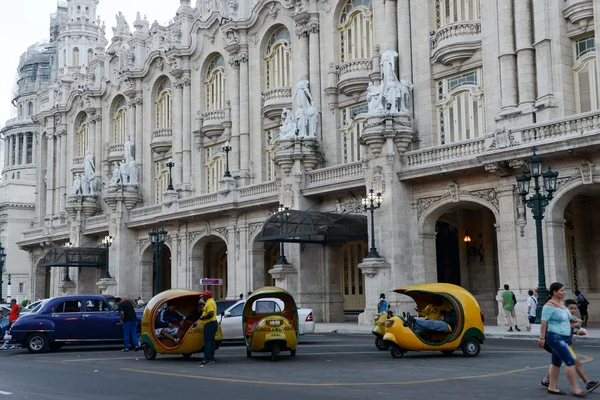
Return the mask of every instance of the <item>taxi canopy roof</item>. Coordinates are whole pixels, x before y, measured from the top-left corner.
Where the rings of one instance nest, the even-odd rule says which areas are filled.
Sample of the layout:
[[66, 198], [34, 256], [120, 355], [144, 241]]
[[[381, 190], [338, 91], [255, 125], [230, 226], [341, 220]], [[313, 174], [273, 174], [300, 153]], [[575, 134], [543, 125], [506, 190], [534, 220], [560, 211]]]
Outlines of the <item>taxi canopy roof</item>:
[[292, 295], [284, 289], [272, 286], [269, 286], [258, 289], [251, 294], [246, 301], [244, 307], [244, 314], [252, 312], [252, 304], [260, 299], [267, 298], [275, 298], [279, 299], [284, 302], [284, 311], [292, 311], [297, 313], [297, 307], [294, 299]]
[[460, 286], [444, 283], [429, 283], [427, 284], [418, 284], [401, 287], [392, 291], [413, 298], [419, 307], [421, 307], [430, 302], [435, 298], [451, 296], [455, 298], [464, 306], [475, 306], [479, 309], [478, 303], [474, 296], [467, 290]]

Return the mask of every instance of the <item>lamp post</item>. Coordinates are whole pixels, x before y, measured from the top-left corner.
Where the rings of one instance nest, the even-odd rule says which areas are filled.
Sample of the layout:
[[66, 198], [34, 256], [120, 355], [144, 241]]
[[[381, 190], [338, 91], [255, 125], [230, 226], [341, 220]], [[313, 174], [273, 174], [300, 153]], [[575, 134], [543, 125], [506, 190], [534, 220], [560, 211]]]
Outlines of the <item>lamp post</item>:
[[73, 247], [73, 245], [71, 242], [67, 242], [64, 244], [65, 250], [65, 260], [67, 264], [64, 268], [64, 275], [63, 282], [71, 282], [71, 279], [69, 275], [68, 258], [66, 254], [67, 250]]
[[[280, 242], [280, 256], [277, 262], [278, 265], [289, 265], [289, 263], [287, 260], [285, 255], [284, 244], [283, 242]], [[287, 210], [290, 208], [284, 206], [283, 204], [280, 204], [278, 209], [279, 213]], [[286, 218], [287, 220], [287, 216], [286, 214]]]
[[375, 246], [374, 229], [374, 210], [379, 208], [383, 200], [380, 192], [375, 194], [373, 189], [370, 189], [368, 193], [367, 192], [367, 197], [362, 199], [362, 204], [365, 211], [371, 211], [371, 246], [368, 253], [366, 258], [381, 258]]
[[165, 231], [164, 226], [159, 230], [153, 228], [151, 232], [149, 232], [150, 241], [152, 245], [155, 255], [155, 286], [156, 294], [160, 293], [160, 254], [164, 243], [166, 239], [167, 232]]
[[[525, 173], [524, 167], [520, 176], [516, 177], [518, 185], [518, 189], [523, 201], [532, 211], [532, 215], [535, 221], [537, 245], [538, 273], [538, 305], [536, 311], [536, 323], [540, 323], [542, 310], [547, 294], [543, 248], [542, 223], [544, 216], [545, 208], [551, 201], [556, 188], [558, 173], [553, 171], [549, 167], [547, 172], [542, 172], [543, 164], [543, 159], [536, 155], [536, 148], [534, 147], [532, 156], [527, 162], [529, 169], [529, 173]], [[534, 193], [528, 198], [532, 177], [534, 181]], [[541, 194], [541, 188], [538, 181], [541, 176], [543, 179], [543, 188], [546, 194]]]
[[229, 141], [226, 141], [224, 145], [222, 147], [222, 151], [224, 151], [226, 155], [226, 170], [224, 174], [224, 178], [231, 178], [231, 174], [229, 170], [229, 153], [232, 149], [232, 148]]
[[7, 301], [10, 302], [10, 300], [12, 297], [12, 288], [11, 275], [9, 272], [8, 276], [7, 289]]
[[102, 243], [106, 248], [106, 271], [105, 278], [110, 279], [111, 277], [110, 273], [109, 272], [109, 247], [113, 244], [113, 240], [112, 236], [108, 235], [103, 238]]
[[171, 158], [170, 157], [166, 164], [165, 165], [169, 170], [169, 183], [167, 189], [169, 191], [175, 190], [174, 189], [172, 182], [172, 167], [175, 165]]
[[3, 276], [4, 266], [6, 258], [6, 255], [4, 251], [4, 247], [0, 244], [0, 299], [2, 298], [2, 294]]

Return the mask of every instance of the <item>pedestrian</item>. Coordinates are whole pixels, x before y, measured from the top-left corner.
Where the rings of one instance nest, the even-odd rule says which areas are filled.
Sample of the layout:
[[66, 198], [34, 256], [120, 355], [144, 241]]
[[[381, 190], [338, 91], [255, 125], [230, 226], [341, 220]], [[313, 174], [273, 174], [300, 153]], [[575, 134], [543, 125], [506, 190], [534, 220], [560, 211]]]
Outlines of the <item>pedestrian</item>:
[[577, 297], [577, 304], [580, 314], [581, 318], [583, 322], [582, 327], [587, 327], [588, 317], [589, 319], [588, 312], [588, 307], [589, 303], [587, 300], [579, 290], [577, 290], [574, 292]]
[[[22, 309], [22, 306], [17, 303], [16, 299], [12, 299], [10, 302], [9, 323], [7, 330], [8, 332], [11, 328], [11, 327], [15, 321], [19, 318], [20, 313]], [[4, 344], [0, 349], [4, 349], [2, 350], [8, 349], [8, 340], [6, 340]], [[15, 344], [10, 347], [10, 349], [15, 349], [19, 348], [19, 344]]]
[[212, 291], [206, 290], [201, 294], [201, 297], [205, 302], [204, 310], [200, 320], [204, 322], [204, 360], [199, 364], [204, 365], [210, 365], [215, 363], [214, 353], [215, 355], [216, 346], [215, 337], [218, 329], [218, 325], [216, 313], [217, 307], [212, 295]]
[[552, 364], [549, 371], [549, 384], [547, 390], [549, 394], [558, 394], [562, 395], [567, 394], [556, 387], [560, 372], [560, 368], [563, 362], [565, 365], [565, 374], [572, 390], [572, 395], [576, 397], [585, 397], [587, 394], [578, 386], [575, 374], [575, 358], [569, 346], [572, 342], [571, 335], [571, 322], [572, 316], [568, 309], [562, 304], [565, 296], [565, 289], [563, 284], [559, 282], [555, 282], [550, 285], [548, 298], [543, 308], [538, 346], [543, 349], [546, 345], [552, 350]]
[[388, 302], [386, 301], [385, 294], [381, 292], [378, 304], [378, 313], [380, 313], [387, 312], [388, 308]]
[[144, 303], [144, 302], [141, 297], [142, 296], [138, 296], [137, 301], [137, 306], [139, 307], [143, 305]]
[[536, 317], [536, 312], [538, 304], [538, 299], [533, 290], [529, 290], [528, 293], [529, 296], [527, 300], [527, 310], [528, 322], [527, 331], [531, 331], [531, 326], [535, 323]]
[[120, 351], [125, 352], [129, 352], [129, 340], [131, 335], [134, 348], [134, 351], [138, 351], [140, 348], [137, 336], [137, 316], [134, 309], [132, 301], [127, 300], [123, 302], [121, 298], [117, 297], [115, 301], [118, 307], [118, 311], [120, 314], [121, 321], [123, 325], [124, 343], [124, 348]]
[[517, 320], [515, 310], [515, 306], [517, 302], [516, 297], [513, 292], [509, 290], [509, 285], [505, 283], [504, 287], [505, 291], [501, 294], [502, 300], [502, 304], [506, 318], [507, 318], [509, 328], [507, 332], [513, 332], [513, 322], [516, 331], [521, 331], [517, 325]]
[[239, 300], [243, 300], [243, 294], [242, 292], [239, 296]]
[[[581, 327], [582, 321], [575, 316], [575, 314], [578, 308], [575, 300], [569, 299], [564, 303], [573, 317], [571, 321], [571, 338], [572, 340], [574, 335], [581, 336], [587, 336], [587, 331]], [[583, 369], [582, 365], [573, 349], [572, 345], [568, 346], [575, 359], [575, 369], [578, 375], [585, 385], [588, 393], [590, 393], [597, 389], [600, 385], [600, 381], [593, 381], [589, 380]], [[545, 378], [542, 380], [541, 385], [547, 387], [549, 386], [549, 377], [550, 371], [548, 371]]]

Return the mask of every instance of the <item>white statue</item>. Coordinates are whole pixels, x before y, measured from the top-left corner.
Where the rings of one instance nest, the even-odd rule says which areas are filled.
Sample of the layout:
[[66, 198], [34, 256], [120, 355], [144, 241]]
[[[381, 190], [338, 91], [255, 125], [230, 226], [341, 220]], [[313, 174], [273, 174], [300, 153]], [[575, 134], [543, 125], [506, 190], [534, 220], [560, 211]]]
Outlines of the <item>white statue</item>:
[[131, 33], [129, 26], [124, 16], [120, 10], [116, 16], [117, 25], [116, 28], [112, 28], [115, 35], [123, 34], [130, 35]]
[[382, 85], [374, 85], [371, 81], [367, 89], [368, 114], [372, 115], [383, 110], [382, 95], [383, 95], [382, 90]]
[[117, 162], [113, 162], [113, 170], [111, 179], [109, 183], [109, 185], [117, 185], [122, 183], [121, 171]]
[[138, 169], [135, 160], [132, 160], [129, 164], [129, 184], [136, 185], [139, 183], [138, 173]]
[[90, 193], [90, 182], [89, 178], [85, 175], [84, 175], [82, 176], [81, 177], [81, 181], [82, 195], [89, 195]]
[[88, 179], [89, 180], [93, 179], [95, 176], [95, 171], [94, 156], [90, 153], [88, 152], [84, 159], [84, 174]]
[[388, 86], [386, 91], [385, 96], [387, 103], [386, 107], [389, 111], [394, 112], [400, 111], [398, 105], [399, 105], [398, 100], [401, 96], [401, 92], [400, 83], [398, 81], [390, 82]]
[[398, 80], [395, 69], [395, 63], [398, 56], [397, 52], [390, 49], [387, 43], [384, 46], [384, 51], [381, 56], [380, 64], [381, 68], [381, 78], [384, 84], [384, 89], [387, 89], [388, 85], [393, 82], [397, 82]]
[[307, 114], [305, 109], [302, 104], [299, 104], [298, 107], [296, 114], [297, 133], [298, 137], [307, 137], [308, 119]]
[[296, 125], [294, 121], [293, 116], [290, 110], [286, 108], [284, 108], [281, 116], [282, 124], [280, 129], [281, 133], [281, 138], [286, 138], [295, 137]]
[[124, 153], [125, 159], [127, 164], [130, 164], [133, 159], [132, 152], [132, 143], [128, 134], [125, 139], [124, 146]]
[[72, 186], [72, 190], [71, 194], [74, 195], [82, 195], [82, 191], [80, 174], [75, 174]]
[[405, 74], [403, 74], [400, 81], [400, 111], [404, 112], [408, 112], [411, 104], [411, 91], [413, 90], [414, 86]]
[[310, 93], [309, 86], [309, 81], [302, 76], [298, 76], [298, 81], [295, 92], [293, 98], [298, 106], [302, 106], [306, 111], [312, 103], [312, 97]]
[[310, 105], [307, 111], [308, 123], [308, 134], [307, 136], [312, 138], [316, 137], [317, 129], [317, 125], [318, 115], [317, 108], [316, 108], [314, 104]]
[[126, 161], [122, 161], [119, 165], [119, 167], [122, 179], [122, 183], [124, 184], [129, 183], [130, 178], [129, 171], [129, 166], [124, 162]]

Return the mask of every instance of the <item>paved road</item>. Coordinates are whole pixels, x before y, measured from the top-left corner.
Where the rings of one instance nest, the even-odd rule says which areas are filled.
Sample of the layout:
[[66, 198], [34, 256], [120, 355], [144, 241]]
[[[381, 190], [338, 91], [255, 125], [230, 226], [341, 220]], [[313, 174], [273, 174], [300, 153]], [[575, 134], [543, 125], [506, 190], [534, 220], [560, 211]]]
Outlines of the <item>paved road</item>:
[[[408, 353], [403, 359], [393, 359], [389, 353], [375, 350], [372, 336], [360, 335], [326, 334], [303, 337], [296, 357], [284, 356], [276, 363], [271, 362], [269, 356], [246, 358], [242, 345], [226, 345], [217, 351], [217, 365], [199, 367], [200, 356], [188, 361], [178, 356], [159, 356], [153, 361], [146, 361], [141, 352], [120, 353], [119, 347], [67, 347], [56, 353], [32, 355], [23, 350], [0, 352], [0, 399], [78, 400], [115, 399], [121, 400], [190, 398], [261, 400], [268, 398], [299, 399], [380, 399], [389, 396], [411, 399], [436, 398], [451, 399], [502, 399], [513, 398], [544, 399], [549, 397], [538, 384], [549, 364], [549, 355], [536, 347], [532, 341], [516, 340], [488, 340], [478, 358], [466, 358], [459, 354], [449, 357], [436, 353]], [[600, 364], [593, 360], [600, 358], [600, 345], [579, 343], [576, 347], [590, 376], [600, 378]], [[567, 390], [567, 385], [563, 378], [561, 385]]]

